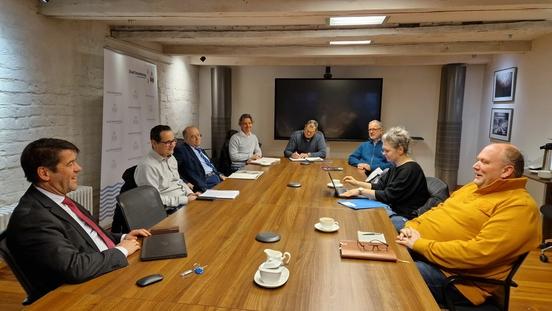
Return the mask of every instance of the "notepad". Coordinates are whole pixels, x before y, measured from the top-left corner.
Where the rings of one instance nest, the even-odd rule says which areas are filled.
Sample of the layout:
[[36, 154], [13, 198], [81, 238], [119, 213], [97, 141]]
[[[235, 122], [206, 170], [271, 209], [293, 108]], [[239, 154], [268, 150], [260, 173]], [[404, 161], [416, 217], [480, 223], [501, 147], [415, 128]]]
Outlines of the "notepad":
[[249, 163], [251, 164], [255, 164], [263, 166], [268, 166], [276, 164], [280, 162], [280, 160], [281, 159], [277, 158], [264, 157], [259, 159], [250, 161]]
[[209, 189], [204, 192], [198, 196], [198, 199], [214, 200], [215, 199], [235, 199], [239, 194], [239, 190], [217, 190]]
[[378, 201], [367, 199], [349, 199], [347, 200], [338, 200], [337, 202], [340, 204], [353, 209], [357, 210], [361, 209], [382, 208], [386, 208], [390, 207], [386, 204]]
[[364, 242], [353, 240], [343, 240], [339, 242], [340, 253], [342, 258], [346, 258], [363, 259], [385, 261], [389, 261], [396, 262], [398, 258], [392, 248], [384, 245], [377, 244], [373, 244], [368, 242]]
[[263, 174], [263, 171], [240, 170], [239, 170], [230, 175], [228, 178], [237, 179], [255, 180], [256, 179]]

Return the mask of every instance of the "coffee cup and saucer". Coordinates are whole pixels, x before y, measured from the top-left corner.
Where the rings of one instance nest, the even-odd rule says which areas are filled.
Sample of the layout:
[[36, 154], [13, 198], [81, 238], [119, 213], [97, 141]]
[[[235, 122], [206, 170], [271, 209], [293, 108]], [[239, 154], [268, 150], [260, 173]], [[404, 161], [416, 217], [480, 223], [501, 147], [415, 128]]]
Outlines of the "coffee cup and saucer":
[[254, 275], [254, 279], [255, 283], [262, 287], [269, 288], [276, 288], [281, 286], [285, 284], [289, 278], [290, 273], [287, 267], [283, 266], [289, 262], [292, 255], [288, 252], [282, 252], [270, 249], [265, 249], [265, 253], [267, 257], [266, 261], [261, 264]]
[[330, 217], [322, 217], [318, 220], [320, 221], [314, 225], [315, 228], [320, 231], [325, 232], [335, 232], [339, 230], [339, 224], [337, 221]]

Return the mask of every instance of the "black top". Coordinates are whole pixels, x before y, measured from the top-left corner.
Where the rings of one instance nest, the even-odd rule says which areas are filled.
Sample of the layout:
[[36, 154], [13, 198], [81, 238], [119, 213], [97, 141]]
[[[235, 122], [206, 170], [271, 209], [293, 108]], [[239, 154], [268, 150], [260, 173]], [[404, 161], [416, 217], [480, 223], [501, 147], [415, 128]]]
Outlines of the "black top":
[[403, 164], [397, 167], [391, 167], [388, 172], [381, 177], [378, 183], [372, 185], [372, 189], [375, 190], [375, 196], [377, 200], [387, 204], [398, 214], [409, 219], [413, 218], [412, 212], [425, 203], [430, 196], [427, 186], [425, 175], [418, 163], [411, 161]]

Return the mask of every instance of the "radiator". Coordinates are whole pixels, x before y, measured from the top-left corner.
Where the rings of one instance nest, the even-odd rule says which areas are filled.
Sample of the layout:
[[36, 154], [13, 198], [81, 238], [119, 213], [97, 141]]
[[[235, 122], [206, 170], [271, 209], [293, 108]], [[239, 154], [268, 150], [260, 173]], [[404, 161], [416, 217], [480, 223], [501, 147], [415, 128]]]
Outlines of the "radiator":
[[76, 202], [80, 204], [93, 215], [93, 188], [90, 186], [78, 186], [77, 190], [68, 193], [67, 196]]
[[15, 203], [13, 204], [8, 206], [0, 207], [0, 232], [4, 231], [7, 227], [9, 219], [13, 211], [17, 205], [19, 203]]

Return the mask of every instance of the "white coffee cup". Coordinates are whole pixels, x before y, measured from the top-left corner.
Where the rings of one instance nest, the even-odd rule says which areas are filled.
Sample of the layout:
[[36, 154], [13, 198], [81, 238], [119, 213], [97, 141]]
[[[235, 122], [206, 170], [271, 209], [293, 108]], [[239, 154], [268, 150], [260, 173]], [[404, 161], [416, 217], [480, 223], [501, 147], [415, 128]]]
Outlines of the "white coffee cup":
[[284, 265], [285, 264], [289, 263], [291, 256], [290, 252], [285, 252], [283, 253], [279, 251], [270, 249], [265, 249], [264, 251], [267, 257], [267, 258], [264, 264], [263, 262], [264, 267], [269, 268], [276, 268]]
[[330, 217], [321, 217], [319, 220], [320, 225], [324, 228], [326, 229], [330, 229], [334, 227], [336, 225], [338, 225], [338, 222], [334, 219]]
[[537, 172], [538, 177], [546, 179], [548, 179], [552, 178], [552, 171], [548, 170], [541, 170]]
[[259, 268], [260, 277], [262, 282], [266, 284], [273, 284], [278, 282], [281, 278], [283, 270], [283, 269], [282, 265], [276, 268], [266, 268], [264, 262]]

